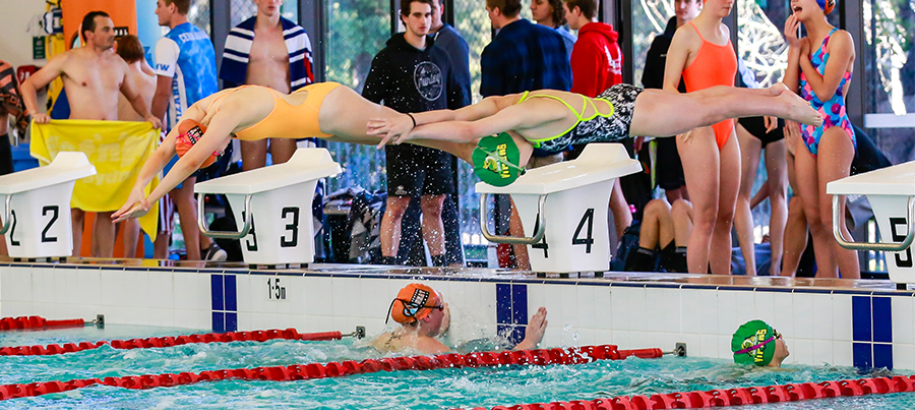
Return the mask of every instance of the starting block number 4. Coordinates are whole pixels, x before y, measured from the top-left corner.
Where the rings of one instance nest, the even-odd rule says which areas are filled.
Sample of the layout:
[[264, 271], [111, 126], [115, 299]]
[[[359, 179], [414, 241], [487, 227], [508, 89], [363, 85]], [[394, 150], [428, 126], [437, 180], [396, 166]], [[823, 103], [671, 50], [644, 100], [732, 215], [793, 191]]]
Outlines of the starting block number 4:
[[[584, 212], [571, 239], [571, 245], [582, 245], [586, 246], [585, 253], [590, 255], [594, 241], [593, 235], [594, 215], [594, 208], [589, 208]], [[542, 240], [535, 244], [531, 245], [532, 248], [542, 250], [544, 259], [549, 259], [549, 246], [547, 242], [547, 234], [544, 233]], [[535, 223], [534, 232], [539, 229], [539, 217]], [[582, 239], [583, 229], [585, 235]]]

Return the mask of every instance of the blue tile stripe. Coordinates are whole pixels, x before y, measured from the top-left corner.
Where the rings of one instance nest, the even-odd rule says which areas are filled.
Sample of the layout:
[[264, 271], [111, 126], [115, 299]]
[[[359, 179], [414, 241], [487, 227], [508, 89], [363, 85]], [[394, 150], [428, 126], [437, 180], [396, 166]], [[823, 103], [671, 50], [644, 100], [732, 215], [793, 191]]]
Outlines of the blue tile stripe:
[[218, 333], [236, 331], [237, 329], [237, 292], [236, 279], [235, 275], [223, 275], [211, 274], [212, 322], [213, 331]]
[[893, 369], [892, 322], [892, 298], [885, 296], [852, 296], [852, 303], [853, 362], [854, 366], [862, 369], [881, 368]]
[[516, 344], [521, 342], [525, 335], [528, 311], [527, 300], [527, 285], [523, 284], [507, 284], [501, 283], [496, 285], [496, 308], [497, 332], [511, 342]]

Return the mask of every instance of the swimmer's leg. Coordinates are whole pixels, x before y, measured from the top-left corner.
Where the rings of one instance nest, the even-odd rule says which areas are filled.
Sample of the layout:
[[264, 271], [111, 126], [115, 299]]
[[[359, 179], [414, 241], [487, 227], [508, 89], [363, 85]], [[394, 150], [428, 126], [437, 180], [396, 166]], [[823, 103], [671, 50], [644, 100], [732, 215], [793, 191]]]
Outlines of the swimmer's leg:
[[[656, 90], [645, 90], [636, 98], [630, 130], [630, 136], [652, 136], [661, 137], [677, 135], [699, 127], [708, 126], [730, 118], [768, 115], [816, 125], [822, 122], [822, 117], [805, 101], [796, 95], [786, 91], [775, 95], [771, 89], [759, 90], [721, 86], [685, 94], [680, 94]], [[682, 107], [690, 107], [687, 111]]]

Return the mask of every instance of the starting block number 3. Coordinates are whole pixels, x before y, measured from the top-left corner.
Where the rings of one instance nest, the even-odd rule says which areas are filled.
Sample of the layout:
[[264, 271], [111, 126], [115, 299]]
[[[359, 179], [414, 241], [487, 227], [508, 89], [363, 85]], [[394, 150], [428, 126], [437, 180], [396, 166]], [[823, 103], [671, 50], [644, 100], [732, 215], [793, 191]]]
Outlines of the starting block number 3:
[[[48, 236], [48, 233], [58, 219], [59, 217], [59, 206], [55, 205], [51, 205], [42, 207], [42, 215], [45, 216], [52, 215], [42, 231], [41, 236], [41, 243], [53, 243], [58, 241], [58, 238], [53, 236]], [[21, 243], [15, 238], [17, 225], [17, 216], [15, 210], [11, 210], [11, 226], [9, 234], [10, 246], [21, 246]]]
[[[280, 237], [280, 247], [285, 248], [298, 246], [299, 235], [300, 207], [284, 207], [281, 212], [281, 217], [284, 221], [289, 223], [285, 225], [286, 233]], [[254, 252], [258, 251], [256, 231], [254, 220], [252, 216], [251, 225], [249, 232], [249, 239], [246, 240], [246, 247], [248, 251]], [[245, 212], [242, 212], [242, 219], [246, 218]]]
[[[571, 240], [571, 245], [586, 245], [585, 253], [590, 254], [592, 250], [592, 246], [594, 242], [593, 235], [593, 228], [594, 208], [588, 208], [584, 213], [580, 220]], [[544, 258], [549, 258], [548, 252], [549, 246], [547, 242], [547, 236], [545, 232], [541, 241], [530, 246], [535, 249], [542, 249], [544, 254]], [[533, 231], [536, 232], [539, 228], [539, 214]], [[586, 230], [584, 239], [581, 236], [583, 230]]]

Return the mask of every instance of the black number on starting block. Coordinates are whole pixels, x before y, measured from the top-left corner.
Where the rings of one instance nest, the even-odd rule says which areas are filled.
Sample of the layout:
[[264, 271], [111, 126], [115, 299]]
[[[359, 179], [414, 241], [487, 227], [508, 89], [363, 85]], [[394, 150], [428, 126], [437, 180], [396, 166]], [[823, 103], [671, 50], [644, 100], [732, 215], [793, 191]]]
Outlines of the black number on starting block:
[[286, 207], [282, 209], [282, 218], [285, 219], [287, 215], [292, 214], [293, 219], [292, 223], [285, 226], [287, 230], [291, 232], [291, 240], [287, 240], [285, 235], [281, 237], [281, 247], [296, 247], [298, 239], [298, 228], [300, 212], [300, 207]]
[[[544, 258], [548, 258], [548, 251], [549, 247], [547, 243], [547, 238], [544, 232], [541, 242], [531, 245], [532, 248], [537, 249], [542, 249], [544, 254]], [[539, 213], [536, 221], [533, 232], [539, 231]]]
[[41, 239], [42, 243], [51, 242], [57, 242], [58, 238], [56, 237], [48, 237], [47, 234], [53, 225], [57, 220], [59, 216], [59, 206], [55, 205], [43, 207], [42, 214], [45, 217], [49, 212], [53, 213], [51, 218], [42, 232]]
[[12, 225], [11, 228], [9, 235], [10, 239], [10, 245], [13, 246], [20, 246], [20, 242], [14, 239], [17, 223], [17, 218], [15, 210], [11, 210]]
[[[250, 229], [248, 233], [251, 237], [246, 242], [246, 246], [248, 251], [255, 252], [258, 250], [257, 241], [255, 231], [255, 227], [253, 215], [252, 214], [251, 220], [251, 224]], [[242, 221], [246, 220], [246, 216], [244, 210], [242, 213]]]
[[[890, 218], [890, 224], [892, 236], [892, 240], [895, 242], [901, 242], [905, 240], [905, 235], [897, 234], [897, 225], [901, 225], [906, 226], [907, 224], [906, 218]], [[906, 259], [904, 260], [900, 257], [899, 253], [895, 253], [895, 260], [897, 267], [904, 268], [911, 268], [913, 264], [911, 249], [907, 248], [905, 251], [906, 255]]]
[[[573, 236], [572, 243], [574, 245], [586, 245], [586, 253], [591, 253], [591, 249], [594, 242], [592, 234], [593, 232], [593, 223], [594, 209], [589, 207], [584, 214]], [[580, 234], [586, 222], [587, 226], [586, 238], [582, 239], [579, 238]]]

